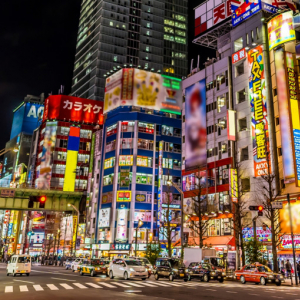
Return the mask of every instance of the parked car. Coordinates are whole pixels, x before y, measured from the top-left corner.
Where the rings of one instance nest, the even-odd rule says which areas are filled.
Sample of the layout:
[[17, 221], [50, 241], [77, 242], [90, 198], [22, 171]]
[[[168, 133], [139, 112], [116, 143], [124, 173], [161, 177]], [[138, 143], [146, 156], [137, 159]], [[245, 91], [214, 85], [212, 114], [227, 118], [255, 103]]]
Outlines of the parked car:
[[71, 270], [74, 272], [78, 270], [79, 263], [80, 264], [85, 260], [82, 258], [77, 258], [71, 262]]
[[142, 264], [143, 266], [144, 264], [147, 268], [148, 274], [148, 278], [150, 278], [150, 277], [153, 272], [153, 267], [149, 260], [147, 258], [143, 257], [130, 257], [130, 259], [134, 259], [139, 260]]
[[268, 283], [274, 283], [278, 286], [280, 286], [283, 281], [284, 283], [284, 277], [283, 275], [278, 273], [274, 273], [270, 268], [264, 265], [257, 263], [253, 264], [251, 264], [245, 265], [242, 269], [235, 272], [235, 276], [237, 280], [242, 281], [240, 282], [244, 284], [247, 282], [253, 282], [256, 284], [262, 283], [260, 284], [265, 285]]
[[185, 271], [186, 269], [183, 260], [179, 259], [167, 258], [160, 258], [156, 260], [155, 271], [155, 275], [154, 275], [156, 280], [159, 280], [159, 278], [168, 278], [171, 282], [175, 279], [182, 279], [187, 282], [187, 275]]
[[85, 275], [89, 275], [92, 277], [103, 274], [107, 276], [107, 262], [99, 259], [84, 259], [78, 266], [78, 270], [81, 276]]
[[189, 281], [194, 278], [197, 278], [201, 280], [201, 281], [208, 282], [211, 280], [217, 280], [222, 283], [223, 282], [226, 275], [225, 272], [223, 272], [214, 267], [212, 264], [196, 262], [191, 262], [187, 269], [187, 277]]
[[145, 281], [148, 276], [148, 272], [146, 267], [142, 265], [140, 261], [133, 259], [115, 259], [110, 263], [109, 268], [109, 276], [111, 280], [115, 277], [122, 277], [126, 280], [133, 278], [140, 278]]
[[75, 259], [76, 258], [67, 258], [65, 262], [65, 269], [67, 270], [71, 269], [72, 264]]

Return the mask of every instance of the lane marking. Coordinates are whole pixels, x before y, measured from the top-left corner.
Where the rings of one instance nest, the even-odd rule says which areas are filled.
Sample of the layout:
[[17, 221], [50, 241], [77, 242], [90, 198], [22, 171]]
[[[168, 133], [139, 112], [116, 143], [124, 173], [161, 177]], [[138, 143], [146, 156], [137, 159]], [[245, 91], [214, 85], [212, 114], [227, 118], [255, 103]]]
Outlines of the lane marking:
[[5, 293], [12, 293], [13, 291], [13, 286], [6, 286], [5, 289]]
[[80, 288], [81, 289], [87, 289], [87, 287], [79, 283], [74, 283], [72, 284]]
[[28, 292], [28, 289], [26, 285], [22, 285], [19, 287], [21, 292]]
[[98, 285], [93, 283], [92, 283], [84, 283], [95, 288], [103, 288]]
[[100, 284], [101, 284], [107, 287], [112, 288], [117, 288], [117, 287], [107, 283], [99, 282], [97, 283]]
[[152, 284], [143, 282], [142, 282], [140, 284], [150, 287], [159, 287]]
[[21, 282], [34, 284], [34, 282], [27, 281], [19, 280], [14, 279], [14, 281]]
[[126, 283], [132, 286], [139, 287], [144, 287], [140, 285], [141, 284], [131, 283]]
[[125, 288], [130, 287], [130, 286], [120, 283], [116, 282], [115, 282], [113, 284], [123, 287], [127, 287]]
[[74, 275], [65, 273], [57, 272], [47, 272], [43, 271], [31, 270], [31, 272], [43, 273], [50, 274], [59, 275], [57, 274], [67, 276], [78, 277], [78, 275]]
[[206, 290], [211, 291], [215, 291], [217, 290], [211, 289], [207, 289]]
[[229, 291], [225, 291], [228, 293], [236, 293], [238, 292]]
[[57, 278], [51, 277], [51, 279], [59, 280], [64, 281], [75, 281], [77, 280], [73, 280], [61, 278]]
[[60, 285], [67, 290], [69, 290], [74, 289], [74, 288], [67, 284], [63, 284], [65, 283], [61, 284]]
[[40, 286], [42, 285], [33, 285], [34, 289], [37, 291], [44, 291], [44, 289]]
[[58, 290], [58, 288], [53, 284], [47, 284], [47, 286], [48, 286], [50, 290]]

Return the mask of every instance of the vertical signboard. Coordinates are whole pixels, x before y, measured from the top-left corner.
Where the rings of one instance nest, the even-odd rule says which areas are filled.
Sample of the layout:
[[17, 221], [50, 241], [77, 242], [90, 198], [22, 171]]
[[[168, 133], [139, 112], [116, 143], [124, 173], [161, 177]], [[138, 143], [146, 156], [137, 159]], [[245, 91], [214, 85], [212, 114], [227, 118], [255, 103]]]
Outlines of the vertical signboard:
[[165, 142], [161, 141], [159, 143], [159, 158], [158, 175], [158, 224], [159, 226], [161, 217], [162, 209], [162, 181], [161, 183], [163, 173], [163, 169], [162, 165], [163, 161], [163, 151], [164, 143]]
[[73, 242], [75, 246], [76, 240], [77, 230], [78, 218], [77, 216], [73, 216]]
[[294, 158], [292, 146], [291, 127], [291, 123], [289, 109], [289, 102], [288, 97], [287, 82], [284, 59], [285, 55], [283, 49], [281, 48], [275, 51], [274, 50], [274, 54], [276, 73], [277, 95], [279, 109], [280, 131], [281, 135], [282, 155], [283, 168], [284, 178], [285, 184], [293, 181], [295, 177], [294, 166]]
[[292, 53], [286, 52], [285, 57], [286, 55], [286, 66], [287, 78], [288, 88], [289, 100], [290, 110], [292, 125], [292, 130], [293, 140], [292, 138], [293, 146], [293, 152], [295, 156], [294, 159], [294, 167], [296, 175], [296, 185], [300, 187], [300, 125], [299, 108], [298, 95], [299, 91], [298, 86], [298, 79], [295, 73], [295, 67]]
[[67, 156], [64, 181], [63, 190], [63, 191], [67, 191], [74, 192], [75, 188], [76, 175], [77, 167], [77, 162], [79, 149], [80, 141], [80, 128], [78, 127], [70, 127], [70, 131], [68, 139], [67, 152]]
[[238, 187], [237, 170], [235, 169], [230, 169], [230, 175], [229, 180], [230, 178], [230, 184], [231, 198], [232, 202], [238, 202]]
[[89, 206], [90, 196], [91, 190], [91, 186], [93, 170], [94, 161], [95, 149], [95, 139], [96, 135], [94, 132], [92, 135], [92, 141], [90, 157], [89, 170], [88, 177], [87, 194], [87, 199], [86, 204], [87, 208]]
[[117, 218], [116, 241], [126, 241], [127, 239], [128, 218], [128, 209], [118, 209], [117, 212]]
[[47, 122], [46, 125], [43, 145], [41, 161], [39, 173], [38, 177], [36, 180], [36, 188], [39, 189], [43, 189], [47, 190], [50, 189], [50, 184], [52, 172], [53, 158], [53, 154], [55, 146], [56, 140], [57, 126], [57, 122]]
[[185, 168], [186, 170], [201, 166], [206, 164], [207, 157], [206, 142], [207, 138], [206, 123], [206, 88], [205, 79], [204, 79], [185, 89], [185, 95], [186, 99], [185, 104], [185, 121], [186, 119], [185, 128], [185, 141], [186, 155]]
[[236, 139], [236, 123], [235, 125], [236, 119], [236, 112], [233, 110], [227, 110], [227, 132], [228, 140], [235, 141]]
[[263, 52], [263, 46], [259, 45], [248, 52], [249, 78], [249, 90], [251, 109], [252, 138], [253, 148], [254, 175], [257, 177], [268, 174], [269, 170], [271, 173], [271, 167], [268, 163], [269, 155], [269, 135], [267, 115], [266, 90], [266, 85]]

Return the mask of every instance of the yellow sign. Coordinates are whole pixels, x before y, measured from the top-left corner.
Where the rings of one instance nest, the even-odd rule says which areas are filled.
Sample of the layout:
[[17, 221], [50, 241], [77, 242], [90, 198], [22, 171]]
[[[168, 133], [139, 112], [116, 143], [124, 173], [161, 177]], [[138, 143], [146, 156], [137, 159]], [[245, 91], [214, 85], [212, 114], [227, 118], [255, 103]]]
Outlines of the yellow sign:
[[230, 169], [230, 180], [231, 196], [232, 202], [238, 202], [238, 185], [237, 174], [237, 170], [235, 169]]
[[77, 225], [78, 219], [78, 218], [77, 216], [73, 216], [73, 242], [76, 243]]
[[131, 200], [131, 191], [117, 191], [117, 201], [120, 202], [130, 202]]
[[293, 25], [293, 11], [289, 11], [278, 15], [272, 19], [268, 22], [268, 30], [269, 46], [269, 50], [271, 50], [275, 47], [283, 43], [297, 39], [296, 38], [295, 31]]
[[132, 166], [133, 164], [133, 155], [120, 155], [119, 160], [119, 166]]

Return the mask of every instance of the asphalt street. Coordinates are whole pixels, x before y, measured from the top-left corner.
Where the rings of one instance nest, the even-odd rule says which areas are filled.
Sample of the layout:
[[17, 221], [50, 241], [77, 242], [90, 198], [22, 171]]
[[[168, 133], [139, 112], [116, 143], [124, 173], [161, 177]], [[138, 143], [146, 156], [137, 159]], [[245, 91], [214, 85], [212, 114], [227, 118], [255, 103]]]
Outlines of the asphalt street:
[[250, 300], [256, 299], [267, 300], [285, 299], [288, 300], [300, 300], [300, 287], [282, 286], [278, 287], [270, 284], [266, 286], [257, 285], [250, 283], [243, 285], [239, 282], [225, 281], [224, 283], [212, 282], [206, 283], [195, 280], [188, 282], [181, 280], [177, 280], [170, 282], [166, 279], [161, 279], [157, 281], [152, 277], [146, 281], [134, 280], [111, 279], [104, 277], [97, 277], [81, 276], [77, 273], [58, 267], [48, 266], [46, 267], [37, 265], [33, 267], [30, 276], [6, 276], [6, 265], [0, 263], [0, 299], [11, 300], [18, 300], [22, 298], [29, 299], [41, 299], [42, 296], [44, 300], [71, 299], [93, 299], [97, 298], [106, 299], [124, 299], [122, 298], [139, 299], [196, 299], [229, 300], [233, 299]]

